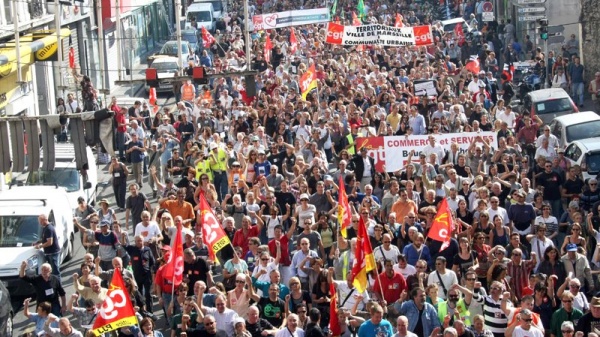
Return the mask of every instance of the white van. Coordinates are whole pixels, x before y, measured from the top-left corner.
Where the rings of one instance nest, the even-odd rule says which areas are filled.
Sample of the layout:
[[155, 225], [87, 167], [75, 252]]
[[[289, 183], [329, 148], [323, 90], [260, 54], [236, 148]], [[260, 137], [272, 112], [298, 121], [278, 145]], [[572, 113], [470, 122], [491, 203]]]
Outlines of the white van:
[[[197, 29], [206, 28], [209, 32], [214, 33], [216, 29], [216, 19], [213, 4], [209, 2], [201, 2], [199, 3], [193, 3], [188, 7], [186, 16], [185, 27], [186, 29], [196, 26]], [[195, 25], [193, 24], [195, 21]]]
[[64, 188], [67, 192], [70, 206], [73, 212], [78, 205], [77, 199], [83, 196], [89, 205], [96, 205], [98, 173], [95, 158], [91, 148], [86, 146], [88, 169], [82, 174], [76, 167], [74, 148], [72, 143], [57, 143], [55, 146], [55, 169], [51, 171], [47, 171], [41, 170], [30, 172], [25, 183], [27, 185], [56, 185]]
[[8, 189], [0, 192], [0, 257], [0, 281], [4, 282], [12, 296], [27, 296], [35, 293], [32, 286], [19, 278], [19, 269], [22, 262], [26, 261], [28, 266], [26, 271], [28, 275], [35, 275], [39, 273], [42, 265], [45, 261], [43, 250], [34, 248], [33, 244], [40, 240], [42, 228], [39, 224], [38, 217], [41, 213], [47, 215], [49, 221], [55, 225], [56, 233], [61, 249], [59, 264], [72, 258], [74, 237], [73, 214], [69, 202], [67, 193], [64, 188], [53, 186], [13, 186]]
[[219, 0], [195, 0], [194, 3], [212, 3], [213, 5], [214, 13], [214, 17], [217, 19], [221, 19], [223, 16], [227, 11], [227, 4], [225, 1]]

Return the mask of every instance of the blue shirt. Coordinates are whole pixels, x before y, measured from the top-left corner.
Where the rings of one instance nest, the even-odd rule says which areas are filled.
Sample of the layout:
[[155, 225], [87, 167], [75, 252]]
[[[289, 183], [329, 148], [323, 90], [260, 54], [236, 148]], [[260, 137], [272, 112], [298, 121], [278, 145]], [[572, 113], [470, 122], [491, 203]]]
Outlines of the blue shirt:
[[[29, 319], [30, 321], [35, 323], [35, 331], [36, 335], [40, 332], [44, 331], [44, 326], [46, 322], [48, 319], [48, 317], [42, 317], [40, 316], [36, 313], [30, 313], [30, 317]], [[55, 321], [50, 324], [50, 327], [54, 328], [58, 328], [58, 323], [59, 322]]]
[[268, 160], [266, 160], [262, 163], [258, 163], [258, 162], [254, 164], [255, 175], [258, 177], [259, 175], [266, 176], [270, 174], [270, 170], [271, 164]]
[[584, 71], [584, 69], [583, 65], [579, 64], [580, 65], [573, 64], [571, 65], [570, 74], [571, 82], [576, 83], [584, 83], [583, 75]]
[[[143, 161], [144, 159], [144, 152], [138, 149], [131, 151], [130, 153], [131, 157], [131, 162], [134, 163], [139, 163]], [[135, 146], [140, 147], [138, 148], [143, 148], [144, 146], [142, 141], [138, 140], [139, 141], [131, 141], [128, 146], [128, 150]]]
[[[263, 281], [258, 281], [256, 277], [252, 277], [253, 285], [256, 289], [258, 289], [262, 291], [262, 297], [264, 298], [268, 298], [268, 293], [271, 282]], [[279, 290], [280, 288], [279, 297], [280, 299], [285, 300], [286, 294], [287, 296], [290, 292], [289, 288], [283, 283], [279, 283]]]
[[414, 244], [410, 244], [406, 246], [405, 246], [403, 250], [403, 253], [406, 257], [407, 263], [414, 266], [419, 259], [421, 259], [425, 260], [429, 264], [431, 260], [430, 252], [428, 246], [422, 244], [422, 253], [419, 252], [413, 245]]
[[[421, 315], [421, 320], [423, 328], [423, 336], [430, 336], [433, 330], [437, 327], [441, 327], [438, 315], [436, 309], [429, 303], [425, 303]], [[410, 331], [414, 331], [419, 319], [419, 310], [415, 304], [413, 300], [403, 302], [400, 308], [399, 313], [401, 315], [405, 315], [408, 319], [409, 324], [408, 329]]]
[[[165, 148], [163, 152], [161, 154], [161, 161], [164, 165], [165, 164], [171, 159], [172, 155], [172, 151], [173, 149], [178, 147], [178, 143], [177, 142], [173, 140], [169, 140], [169, 141], [165, 143]], [[160, 148], [162, 152], [162, 145]]]
[[361, 324], [358, 331], [358, 337], [393, 337], [393, 330], [392, 326], [388, 320], [382, 319], [378, 325], [373, 324], [370, 319]]

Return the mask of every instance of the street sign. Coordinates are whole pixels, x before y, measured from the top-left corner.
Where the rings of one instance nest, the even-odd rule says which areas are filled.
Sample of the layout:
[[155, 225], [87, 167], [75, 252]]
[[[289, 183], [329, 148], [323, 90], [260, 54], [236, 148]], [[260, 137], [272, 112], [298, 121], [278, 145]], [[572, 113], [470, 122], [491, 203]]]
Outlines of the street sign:
[[542, 19], [547, 19], [546, 15], [533, 15], [531, 16], [519, 16], [519, 21], [536, 21]]
[[559, 33], [563, 34], [564, 30], [565, 29], [563, 25], [560, 25], [556, 26], [549, 26], [548, 28], [548, 32], [551, 37], [553, 35], [551, 34]]
[[546, 8], [544, 7], [520, 7], [522, 8], [518, 8], [518, 13], [542, 13], [546, 11]]
[[520, 5], [538, 4], [542, 4], [546, 2], [546, 0], [517, 0], [517, 4]]
[[482, 5], [483, 12], [482, 13], [482, 21], [486, 22], [493, 21], [494, 19], [493, 7], [493, 3], [489, 1], [485, 1]]

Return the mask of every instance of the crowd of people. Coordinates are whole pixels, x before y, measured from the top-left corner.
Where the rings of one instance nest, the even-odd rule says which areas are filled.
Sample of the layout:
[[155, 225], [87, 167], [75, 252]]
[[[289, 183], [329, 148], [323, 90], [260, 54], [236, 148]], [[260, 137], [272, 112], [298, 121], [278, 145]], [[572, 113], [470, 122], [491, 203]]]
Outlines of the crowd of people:
[[[342, 336], [430, 336], [459, 337], [546, 336], [594, 336], [600, 333], [600, 297], [593, 297], [597, 289], [600, 190], [596, 179], [583, 180], [581, 167], [570, 164], [548, 126], [535, 116], [513, 110], [509, 103], [516, 93], [503, 70], [503, 64], [531, 58], [543, 69], [544, 54], [527, 43], [520, 45], [512, 22], [482, 22], [483, 0], [458, 2], [366, 2], [362, 22], [394, 25], [397, 12], [402, 14], [403, 25], [433, 24], [434, 45], [423, 47], [339, 47], [324, 43], [326, 30], [322, 24], [294, 27], [299, 46], [294, 54], [289, 42], [290, 28], [252, 33], [252, 68], [258, 71], [253, 84], [241, 77], [216, 78], [200, 88], [187, 81], [176, 86], [177, 104], [154, 113], [144, 101], [124, 108], [115, 97], [107, 108], [115, 113], [116, 153], [109, 165], [116, 206], [103, 199], [96, 210], [81, 200], [75, 219], [86, 254], [79, 273], [72, 275], [77, 292], [66, 299], [57, 265], [44, 264], [39, 276], [20, 275], [36, 287], [36, 312], [31, 314], [25, 301], [25, 315], [35, 323], [35, 334], [42, 331], [51, 336], [79, 336], [88, 333], [107, 294], [107, 284], [115, 272], [121, 272], [140, 323], [117, 331], [118, 336], [240, 336], [311, 337], [328, 335], [331, 315], [337, 315]], [[230, 10], [215, 37], [216, 43], [190, 59], [217, 73], [245, 66], [242, 4], [230, 3]], [[412, 150], [403, 168], [396, 171], [379, 170], [367, 147], [357, 146], [357, 137], [428, 134], [428, 143], [422, 150]], [[199, 197], [205, 197], [232, 244], [218, 252], [218, 267], [202, 237]], [[378, 268], [368, 273], [368, 289], [360, 293], [355, 287], [353, 270], [359, 227], [364, 223]], [[184, 280], [179, 285], [162, 276], [179, 225], [184, 230]], [[428, 235], [444, 198], [451, 209], [454, 226], [448, 248]], [[454, 143], [441, 146], [435, 139], [439, 134], [470, 132], [496, 132], [497, 145], [477, 136], [466, 150]], [[550, 54], [549, 75], [577, 72], [577, 46], [569, 41], [561, 53], [560, 68]], [[462, 38], [436, 21], [440, 11], [464, 19], [481, 34]], [[340, 183], [348, 195], [351, 222], [344, 237], [338, 220]], [[251, 4], [251, 14], [296, 9], [291, 2], [259, 1]], [[319, 86], [303, 100], [299, 79], [314, 63]], [[338, 0], [333, 16], [349, 26], [357, 3]], [[421, 96], [414, 91], [414, 80], [434, 80], [437, 95]], [[464, 67], [471, 54], [479, 58], [482, 72], [472, 73]], [[51, 223], [39, 221], [45, 228], [42, 247], [52, 238]], [[330, 284], [336, 289], [337, 312], [330, 311]], [[264, 46], [266, 33], [275, 46], [265, 58]], [[320, 8], [316, 1], [307, 1], [303, 8]], [[150, 197], [139, 190], [146, 184], [153, 190]], [[125, 222], [117, 221], [117, 212], [125, 212]], [[78, 106], [71, 95], [65, 106]], [[247, 94], [255, 83], [257, 95]], [[154, 314], [160, 307], [164, 321]], [[576, 67], [566, 65], [573, 58]], [[68, 311], [75, 319], [65, 319]]]

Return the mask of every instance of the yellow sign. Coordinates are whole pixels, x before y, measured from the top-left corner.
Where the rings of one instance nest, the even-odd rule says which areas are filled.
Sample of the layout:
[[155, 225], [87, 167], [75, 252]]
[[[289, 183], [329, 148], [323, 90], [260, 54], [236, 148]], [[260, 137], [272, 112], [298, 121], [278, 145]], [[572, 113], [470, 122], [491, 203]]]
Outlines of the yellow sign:
[[[17, 97], [13, 97], [17, 92], [19, 88], [17, 72], [15, 71], [0, 80], [0, 109], [4, 108]], [[30, 64], [23, 64], [21, 70], [22, 68], [22, 75], [23, 81], [29, 82], [31, 79]], [[16, 64], [14, 68], [16, 69]]]
[[36, 60], [41, 61], [48, 61], [52, 58], [56, 59], [56, 57], [58, 49], [58, 43], [54, 42], [46, 46], [40, 50], [35, 53], [35, 56]]

